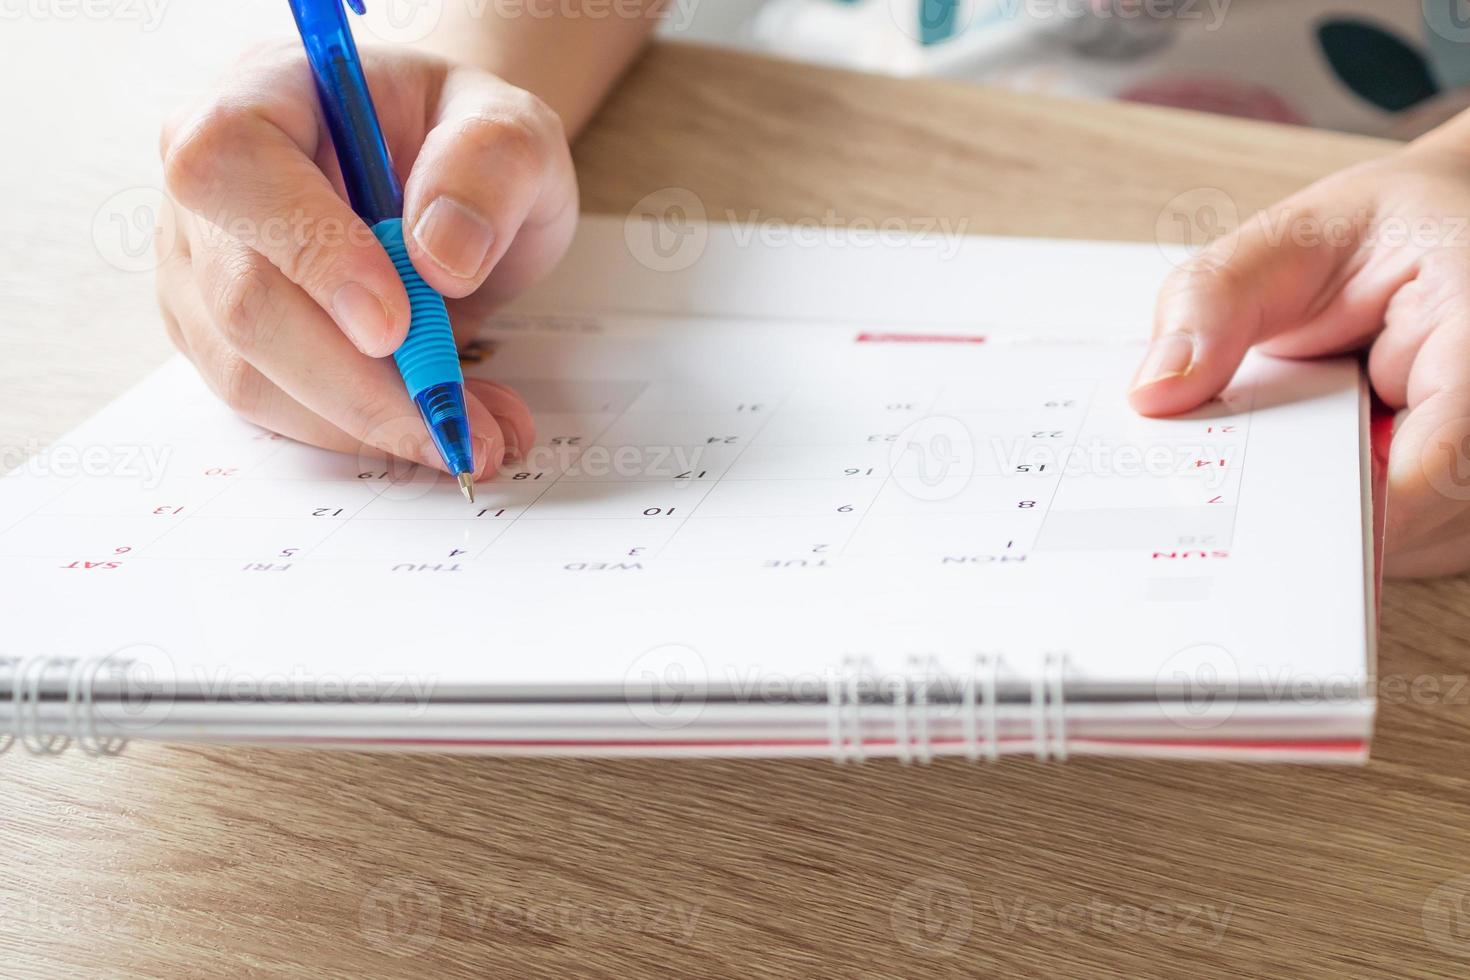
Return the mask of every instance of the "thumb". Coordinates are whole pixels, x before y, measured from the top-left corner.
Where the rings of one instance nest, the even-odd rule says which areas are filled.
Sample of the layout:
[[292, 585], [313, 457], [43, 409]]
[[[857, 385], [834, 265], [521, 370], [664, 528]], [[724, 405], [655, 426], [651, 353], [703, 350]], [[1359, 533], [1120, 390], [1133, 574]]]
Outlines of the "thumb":
[[1161, 416], [1191, 410], [1218, 394], [1227, 385], [1250, 347], [1286, 333], [1300, 334], [1301, 343], [1291, 345], [1293, 355], [1311, 356], [1350, 348], [1380, 326], [1386, 298], [1379, 304], [1348, 303], [1336, 295], [1343, 271], [1364, 235], [1363, 227], [1347, 219], [1323, 220], [1311, 197], [1304, 194], [1258, 214], [1233, 233], [1214, 242], [1171, 274], [1160, 291], [1156, 306], [1153, 338], [1135, 377], [1129, 400], [1144, 415]]
[[[1392, 440], [1388, 469], [1388, 490], [1386, 574], [1395, 577], [1439, 576], [1464, 571], [1470, 558], [1470, 390], [1460, 387], [1439, 389], [1405, 415]], [[1463, 355], [1466, 344], [1463, 335], [1457, 341]]]
[[1470, 561], [1470, 387], [1464, 366], [1470, 363], [1470, 292], [1465, 289], [1470, 263], [1456, 251], [1447, 250], [1435, 254], [1421, 264], [1416, 278], [1396, 296], [1389, 312], [1389, 327], [1373, 352], [1403, 339], [1405, 327], [1422, 339], [1416, 349], [1399, 351], [1399, 358], [1411, 357], [1403, 384], [1407, 411], [1402, 417], [1391, 444], [1388, 468], [1388, 573], [1397, 576], [1439, 575], [1463, 570]]
[[412, 229], [409, 251], [417, 271], [437, 290], [448, 297], [463, 297], [475, 291], [502, 261], [518, 268], [526, 251], [556, 253], [537, 265], [540, 272], [558, 256], [575, 224], [577, 192], [570, 154], [559, 118], [542, 101], [487, 74], [467, 69], [452, 69], [441, 92], [437, 118], [414, 163], [405, 188], [405, 227]]

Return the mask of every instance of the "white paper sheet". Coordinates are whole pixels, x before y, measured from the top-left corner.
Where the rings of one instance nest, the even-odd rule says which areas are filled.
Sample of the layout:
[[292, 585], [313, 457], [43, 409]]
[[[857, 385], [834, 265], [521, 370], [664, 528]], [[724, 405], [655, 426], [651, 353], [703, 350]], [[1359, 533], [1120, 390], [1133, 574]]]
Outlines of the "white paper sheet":
[[1045, 656], [1065, 653], [1066, 698], [1156, 698], [1207, 675], [1238, 696], [1313, 715], [1330, 696], [1361, 722], [1372, 649], [1364, 522], [1362, 386], [1353, 361], [1290, 363], [1254, 356], [1220, 401], [1179, 420], [1139, 419], [1123, 400], [1168, 256], [1146, 246], [956, 239], [946, 248], [811, 243], [711, 225], [687, 268], [650, 260], [639, 226], [591, 219], [553, 279], [485, 326], [479, 373], [521, 389], [537, 417], [539, 445], [466, 504], [449, 481], [374, 459], [332, 455], [275, 437], [233, 418], [178, 361], [0, 483], [0, 583], [13, 614], [5, 641], [9, 659], [143, 654], [183, 689], [228, 698], [271, 687], [310, 702], [329, 685], [378, 689], [412, 680], [427, 698], [641, 696], [674, 678], [699, 680], [702, 690], [759, 701], [825, 693], [834, 666], [863, 657], [877, 674], [906, 671], [914, 658], [960, 678], [981, 650], [1004, 656], [1001, 686], [1028, 692]]

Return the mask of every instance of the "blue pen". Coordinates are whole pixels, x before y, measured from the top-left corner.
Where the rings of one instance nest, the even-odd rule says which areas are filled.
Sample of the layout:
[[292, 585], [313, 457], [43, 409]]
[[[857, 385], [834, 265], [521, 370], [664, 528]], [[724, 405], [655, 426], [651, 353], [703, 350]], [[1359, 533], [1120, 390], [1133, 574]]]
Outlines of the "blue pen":
[[[311, 65], [324, 115], [339, 161], [351, 205], [377, 237], [392, 260], [407, 291], [411, 307], [411, 322], [406, 340], [393, 356], [409, 393], [417, 405], [439, 453], [467, 499], [473, 503], [473, 455], [463, 389], [463, 377], [444, 301], [415, 271], [406, 249], [402, 224], [403, 192], [393, 168], [341, 0], [291, 0], [291, 7]], [[363, 0], [345, 0], [358, 15], [365, 12]]]

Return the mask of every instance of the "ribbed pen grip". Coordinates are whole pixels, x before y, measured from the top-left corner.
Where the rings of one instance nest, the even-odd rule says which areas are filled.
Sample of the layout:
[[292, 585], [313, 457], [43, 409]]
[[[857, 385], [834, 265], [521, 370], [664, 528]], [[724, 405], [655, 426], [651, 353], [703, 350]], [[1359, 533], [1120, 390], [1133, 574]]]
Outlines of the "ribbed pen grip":
[[463, 379], [453, 335], [443, 298], [422, 279], [412, 266], [405, 243], [401, 219], [387, 219], [373, 226], [372, 230], [391, 258], [407, 291], [411, 306], [411, 322], [407, 338], [393, 356], [411, 397], [434, 385], [450, 382], [462, 383]]

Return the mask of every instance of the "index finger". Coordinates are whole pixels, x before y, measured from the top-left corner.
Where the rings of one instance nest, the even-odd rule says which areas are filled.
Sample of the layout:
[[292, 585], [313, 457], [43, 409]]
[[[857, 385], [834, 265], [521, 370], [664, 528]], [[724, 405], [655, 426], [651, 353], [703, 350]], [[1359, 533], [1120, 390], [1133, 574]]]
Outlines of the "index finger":
[[[1217, 241], [1175, 271], [1161, 288], [1156, 306], [1153, 339], [1137, 373], [1130, 396], [1134, 408], [1146, 415], [1168, 415], [1193, 409], [1218, 394], [1228, 384], [1251, 346], [1292, 331], [1310, 330], [1312, 343], [1303, 346], [1302, 353], [1319, 354], [1357, 342], [1380, 322], [1385, 299], [1349, 310], [1335, 301], [1341, 288], [1340, 273], [1356, 248], [1356, 234], [1342, 243], [1293, 235], [1293, 222], [1319, 220], [1312, 196], [1303, 196], [1261, 213], [1232, 234]], [[1329, 329], [1315, 329], [1326, 322]]]
[[314, 161], [320, 137], [316, 97], [305, 58], [262, 58], [241, 69], [206, 103], [176, 128], [163, 147], [165, 179], [173, 198], [216, 229], [258, 251], [321, 306], [361, 351], [377, 358], [396, 350], [406, 335], [410, 319], [408, 297], [392, 263], [366, 224], [355, 214]]

